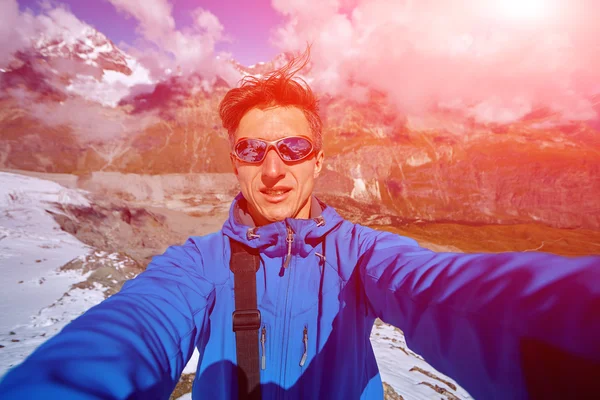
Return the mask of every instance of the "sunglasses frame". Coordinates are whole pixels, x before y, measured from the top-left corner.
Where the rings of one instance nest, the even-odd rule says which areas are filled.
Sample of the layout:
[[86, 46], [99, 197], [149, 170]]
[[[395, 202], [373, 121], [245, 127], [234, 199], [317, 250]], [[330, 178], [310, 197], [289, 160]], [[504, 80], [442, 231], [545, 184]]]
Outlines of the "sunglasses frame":
[[[241, 162], [251, 164], [259, 164], [263, 162], [271, 148], [274, 148], [276, 152], [282, 161], [286, 163], [296, 163], [304, 160], [310, 157], [315, 151], [315, 147], [313, 141], [309, 137], [300, 135], [293, 135], [291, 136], [287, 136], [273, 141], [269, 141], [259, 138], [244, 137], [239, 139], [234, 145], [232, 150], [231, 155]], [[288, 138], [301, 138], [306, 140], [311, 144], [311, 148], [307, 155], [297, 160], [284, 160], [276, 144]], [[264, 156], [260, 161], [253, 162], [245, 160], [239, 157], [235, 150], [237, 145], [244, 140], [257, 140], [266, 143], [267, 145]]]

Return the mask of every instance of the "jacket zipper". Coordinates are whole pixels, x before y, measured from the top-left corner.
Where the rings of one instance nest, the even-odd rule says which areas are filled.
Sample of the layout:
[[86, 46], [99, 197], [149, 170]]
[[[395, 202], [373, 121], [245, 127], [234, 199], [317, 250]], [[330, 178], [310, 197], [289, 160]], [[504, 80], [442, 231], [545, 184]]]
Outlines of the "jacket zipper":
[[262, 349], [261, 364], [261, 369], [264, 370], [266, 369], [266, 352], [265, 348], [266, 338], [266, 327], [267, 326], [263, 325], [261, 333], [261, 338], [260, 340]]
[[[285, 387], [286, 374], [287, 370], [287, 346], [286, 337], [289, 333], [288, 325], [289, 321], [287, 317], [288, 315], [288, 304], [289, 290], [291, 278], [291, 274], [289, 273], [285, 275], [287, 275], [287, 284], [285, 297], [284, 310], [284, 319], [282, 341], [282, 352], [284, 352], [283, 359], [282, 358], [283, 364], [282, 378], [280, 381], [281, 394], [281, 398], [284, 398], [283, 388]], [[286, 229], [287, 233], [286, 237], [287, 249], [287, 253], [286, 258], [284, 264], [284, 270], [290, 265], [291, 260], [291, 256], [292, 244], [294, 240], [293, 234], [293, 230], [286, 223]]]
[[303, 334], [304, 352], [303, 354], [299, 365], [302, 367], [303, 367], [307, 359], [308, 345], [308, 331], [306, 325], [304, 328]]
[[286, 268], [289, 266], [291, 258], [291, 254], [292, 244], [294, 239], [293, 237], [293, 233], [292, 229], [288, 226], [286, 224], [287, 232], [286, 240], [287, 244], [287, 253], [286, 258], [284, 264], [284, 268]]

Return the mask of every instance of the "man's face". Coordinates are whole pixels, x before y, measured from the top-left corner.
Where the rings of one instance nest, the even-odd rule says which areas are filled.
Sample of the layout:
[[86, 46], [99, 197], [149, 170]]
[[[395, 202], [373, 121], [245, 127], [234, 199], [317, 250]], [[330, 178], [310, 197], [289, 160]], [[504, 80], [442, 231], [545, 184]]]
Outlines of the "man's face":
[[[285, 162], [280, 158], [275, 148], [271, 147], [262, 162], [257, 164], [246, 163], [231, 156], [234, 171], [240, 184], [242, 193], [248, 204], [249, 211], [257, 225], [262, 225], [287, 218], [309, 218], [310, 212], [310, 198], [313, 190], [315, 178], [319, 175], [323, 161], [323, 151], [295, 163]], [[254, 108], [247, 112], [242, 118], [235, 136], [235, 143], [242, 138], [254, 138], [272, 141], [290, 136], [304, 136], [309, 138], [314, 142], [314, 137], [310, 129], [309, 123], [301, 110], [294, 107], [274, 107], [261, 110]]]

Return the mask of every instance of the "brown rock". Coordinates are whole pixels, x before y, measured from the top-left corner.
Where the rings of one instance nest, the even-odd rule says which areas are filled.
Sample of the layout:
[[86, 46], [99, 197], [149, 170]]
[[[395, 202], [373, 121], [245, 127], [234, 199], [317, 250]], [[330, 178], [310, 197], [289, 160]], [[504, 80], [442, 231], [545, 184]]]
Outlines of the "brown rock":
[[383, 382], [384, 394], [384, 400], [404, 400], [403, 396], [402, 396], [396, 392], [395, 391], [390, 385], [385, 382]]

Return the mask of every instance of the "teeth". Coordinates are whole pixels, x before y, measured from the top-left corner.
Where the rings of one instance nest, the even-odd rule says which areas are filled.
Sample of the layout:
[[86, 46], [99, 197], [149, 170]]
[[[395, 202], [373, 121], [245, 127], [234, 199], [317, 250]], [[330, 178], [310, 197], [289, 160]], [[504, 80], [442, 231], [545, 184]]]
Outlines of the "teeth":
[[280, 195], [285, 193], [287, 191], [283, 190], [265, 190], [265, 193], [271, 195]]

